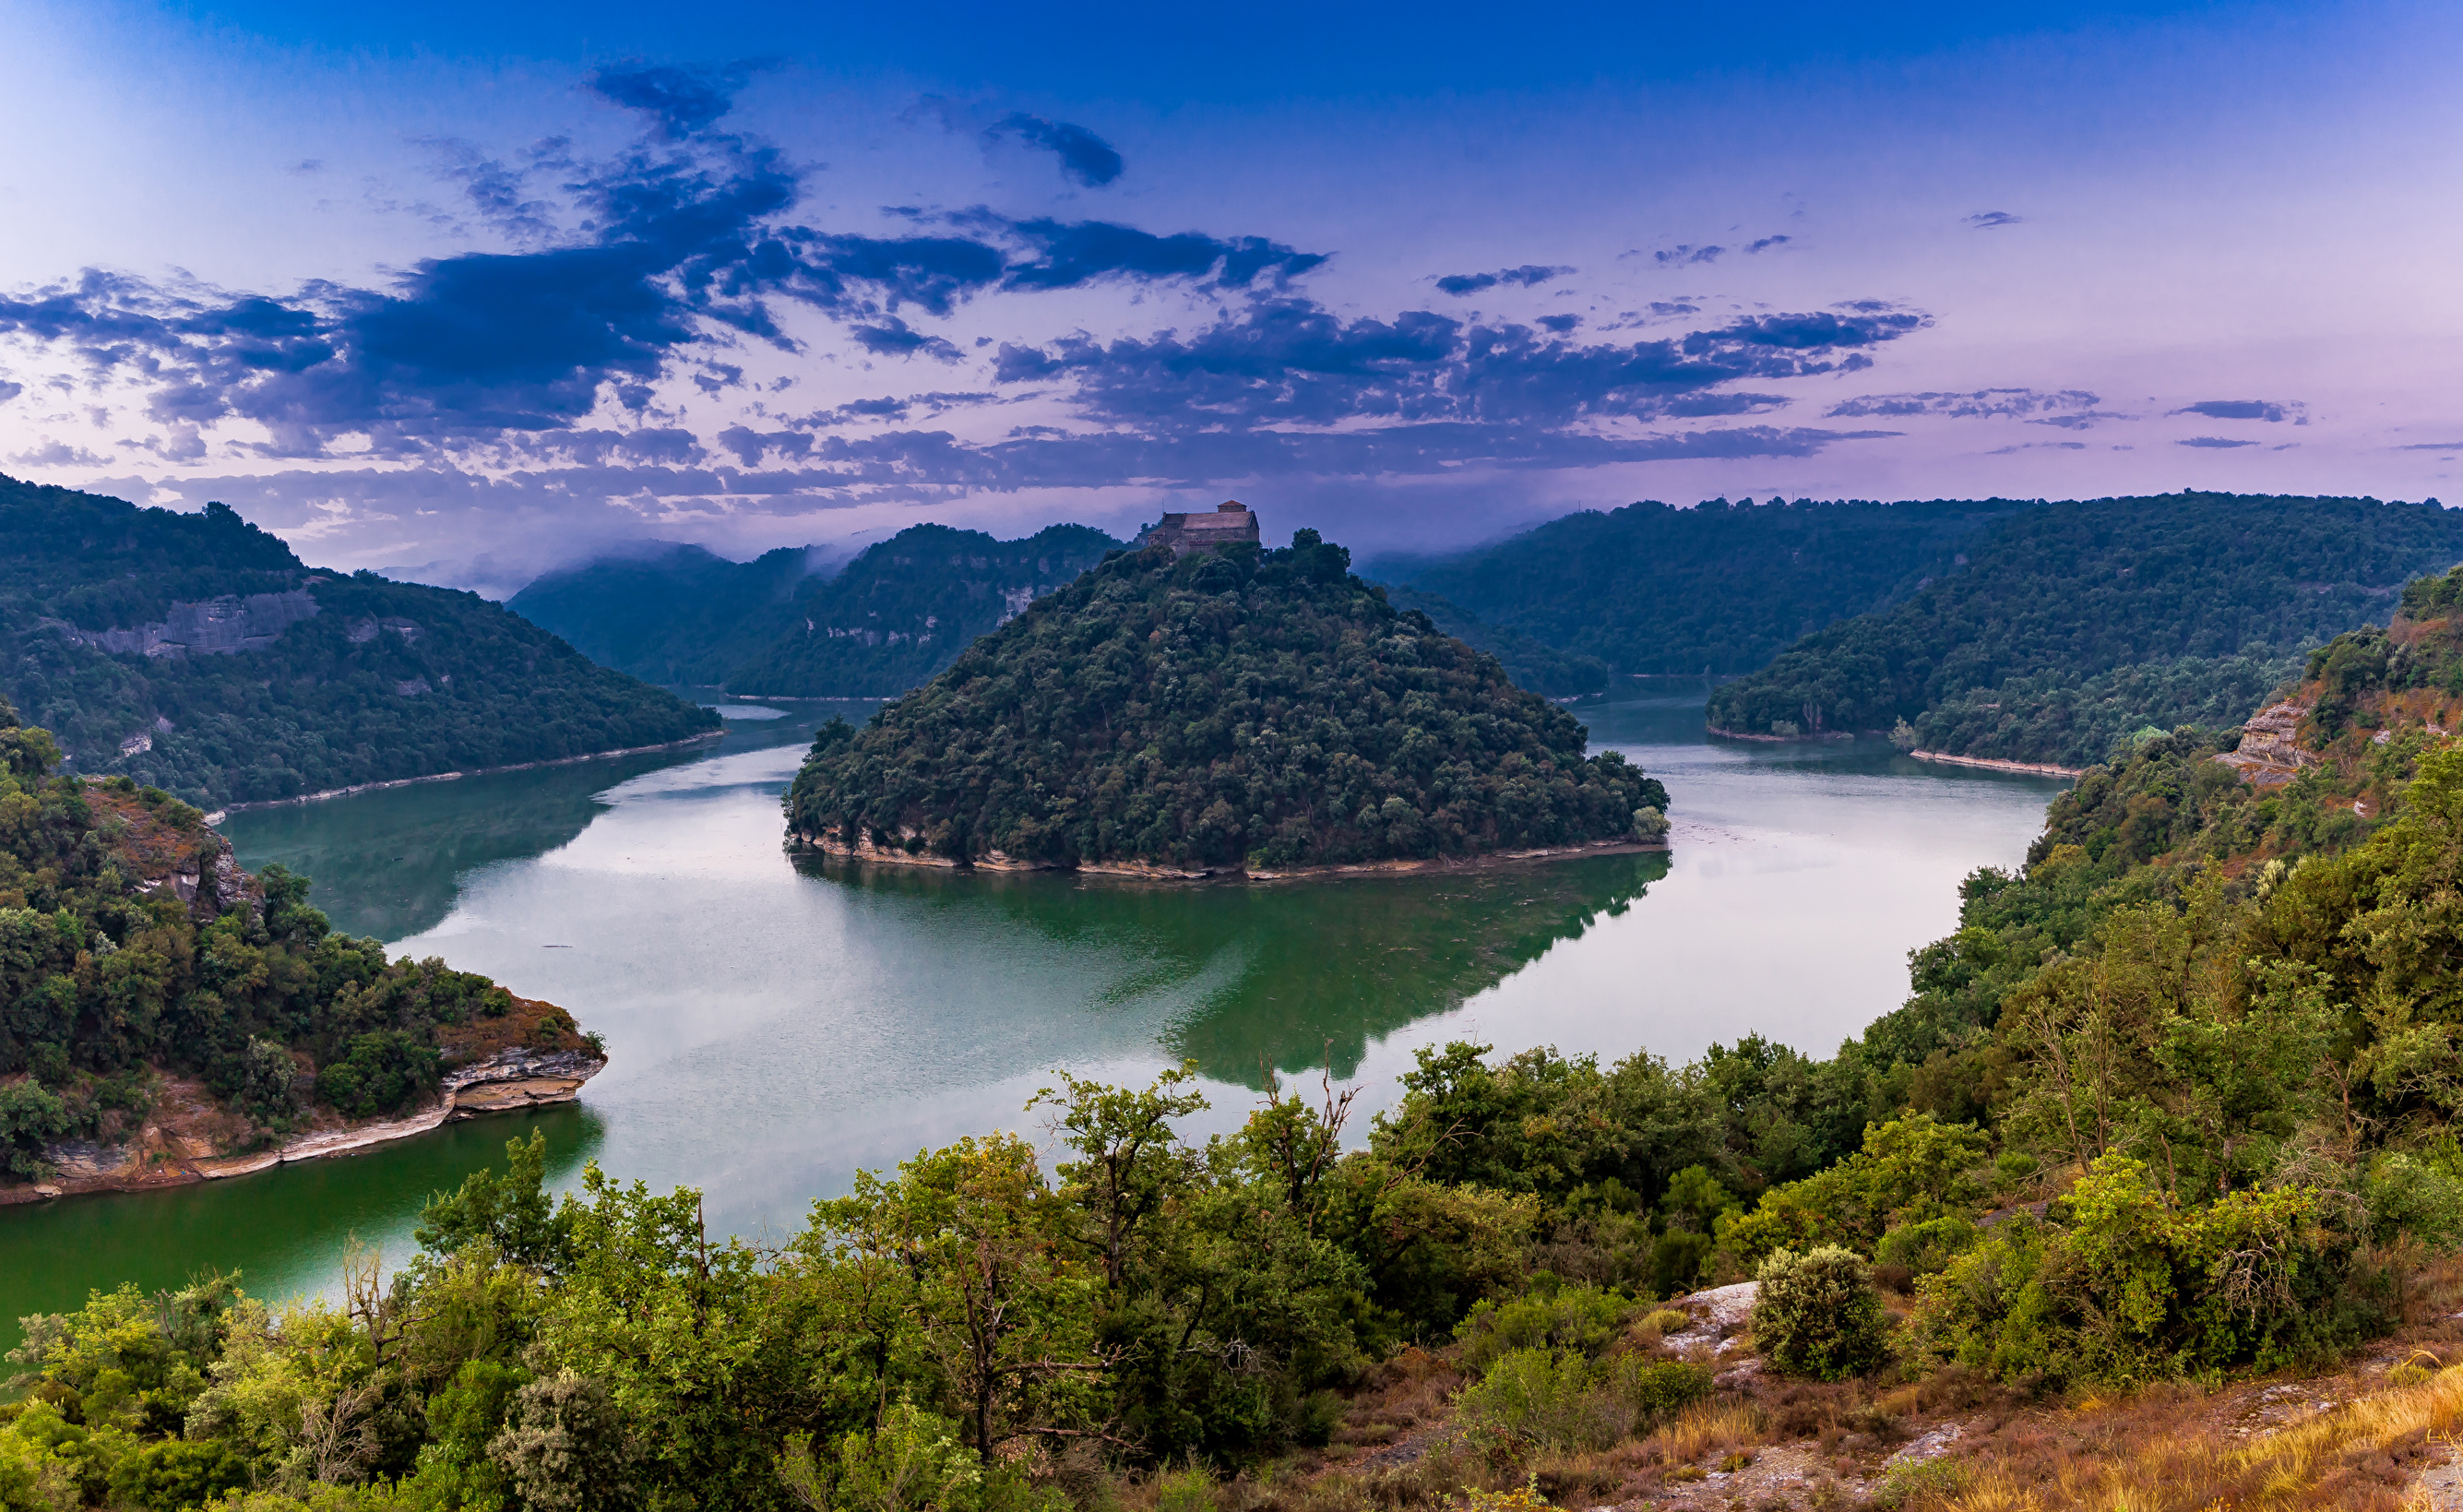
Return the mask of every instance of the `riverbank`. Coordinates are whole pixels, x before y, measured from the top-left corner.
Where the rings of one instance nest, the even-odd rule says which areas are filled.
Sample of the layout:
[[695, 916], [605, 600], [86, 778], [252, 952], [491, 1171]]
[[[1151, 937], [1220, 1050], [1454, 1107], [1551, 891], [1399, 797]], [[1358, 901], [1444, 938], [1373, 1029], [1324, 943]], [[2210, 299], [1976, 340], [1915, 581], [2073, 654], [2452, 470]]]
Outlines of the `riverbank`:
[[63, 1141], [44, 1150], [56, 1174], [43, 1180], [0, 1188], [0, 1206], [98, 1193], [163, 1190], [251, 1174], [284, 1164], [347, 1154], [424, 1134], [452, 1121], [574, 1102], [584, 1084], [606, 1065], [605, 1057], [590, 1050], [543, 1051], [514, 1046], [444, 1074], [437, 1095], [429, 1104], [403, 1118], [352, 1121], [333, 1117], [269, 1149], [225, 1153], [229, 1142], [247, 1136], [247, 1123], [222, 1106], [203, 1085], [186, 1078], [165, 1078], [154, 1107], [137, 1129], [122, 1142]]
[[2003, 759], [1984, 758], [1920, 750], [1911, 750], [1907, 754], [1919, 760], [1987, 770], [2074, 778], [2083, 775], [2084, 769], [2071, 768], [2050, 763], [2036, 763]]
[[1089, 863], [1072, 866], [1016, 860], [997, 851], [968, 861], [875, 845], [867, 840], [853, 847], [837, 842], [790, 838], [786, 848], [793, 854], [818, 854], [877, 865], [999, 873], [1048, 872], [1162, 882], [1327, 880], [1350, 877], [1387, 877], [1419, 874], [1458, 874], [1515, 864], [1536, 864], [1576, 857], [1668, 851], [1667, 842], [1610, 841], [1566, 846], [1491, 852], [1471, 857], [1409, 859], [1255, 870], [1241, 865], [1188, 869], [1144, 863]]
[[375, 792], [466, 778], [572, 765], [590, 761], [683, 749], [725, 737], [724, 728], [675, 741], [528, 762], [364, 783], [287, 798], [228, 804], [206, 815], [207, 824], [217, 824], [230, 814], [300, 805]]

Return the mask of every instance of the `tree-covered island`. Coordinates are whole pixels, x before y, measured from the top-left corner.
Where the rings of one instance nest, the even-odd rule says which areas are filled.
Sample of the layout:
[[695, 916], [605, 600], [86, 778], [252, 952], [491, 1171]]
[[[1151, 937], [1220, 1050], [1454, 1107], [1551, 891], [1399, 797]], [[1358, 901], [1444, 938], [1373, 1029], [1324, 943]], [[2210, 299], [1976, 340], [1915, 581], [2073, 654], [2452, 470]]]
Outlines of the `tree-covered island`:
[[1194, 873], [1461, 860], [1484, 855], [1660, 841], [1667, 800], [1663, 786], [1613, 753], [1586, 756], [1584, 727], [1548, 700], [1515, 687], [1496, 660], [1447, 635], [1349, 572], [1349, 552], [1302, 529], [1286, 549], [1231, 546], [1176, 557], [1167, 545], [1117, 554], [971, 646], [928, 685], [886, 706], [861, 730], [836, 721], [822, 730], [785, 800], [791, 844], [882, 859], [978, 865]]

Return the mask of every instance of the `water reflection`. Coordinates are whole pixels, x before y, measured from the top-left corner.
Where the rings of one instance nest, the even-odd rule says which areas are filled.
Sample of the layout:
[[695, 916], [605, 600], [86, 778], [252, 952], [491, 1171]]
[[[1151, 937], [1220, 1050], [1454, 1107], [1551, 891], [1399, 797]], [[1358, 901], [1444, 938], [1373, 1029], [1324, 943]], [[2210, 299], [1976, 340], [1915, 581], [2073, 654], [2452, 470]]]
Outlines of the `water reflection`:
[[1092, 1003], [1122, 1006], [1169, 993], [1179, 1005], [1161, 1034], [1162, 1046], [1218, 1081], [1261, 1088], [1269, 1067], [1285, 1073], [1329, 1066], [1339, 1078], [1355, 1075], [1372, 1040], [1458, 1005], [1514, 974], [1561, 941], [1578, 940], [1598, 919], [1621, 915], [1669, 867], [1667, 855], [1644, 852], [1440, 874], [1252, 885], [1152, 886], [1098, 878], [954, 873], [798, 857], [798, 871], [880, 896], [914, 900], [936, 916], [931, 928], [944, 931], [1023, 930], [1050, 942], [1134, 962], [1135, 967], [1091, 994]]

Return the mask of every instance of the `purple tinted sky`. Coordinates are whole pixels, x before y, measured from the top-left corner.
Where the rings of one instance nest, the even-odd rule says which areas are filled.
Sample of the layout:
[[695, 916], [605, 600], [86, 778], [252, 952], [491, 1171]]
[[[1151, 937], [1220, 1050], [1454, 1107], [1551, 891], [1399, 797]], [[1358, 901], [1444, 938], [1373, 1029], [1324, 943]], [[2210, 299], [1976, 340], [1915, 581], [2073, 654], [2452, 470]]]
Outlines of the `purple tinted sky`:
[[391, 566], [502, 593], [534, 570], [626, 539], [693, 539], [735, 555], [808, 540], [852, 548], [923, 518], [1017, 534], [1064, 517], [1114, 529], [1230, 495], [1369, 549], [1449, 546], [1634, 497], [2066, 495], [2198, 488], [2439, 495], [2463, 453], [2463, 210], [2451, 63], [2463, 50], [2463, 11], [2430, 6], [1898, 6], [1881, 22], [1843, 7], [1552, 9], [1253, 7], [1156, 17], [1153, 8], [478, 6], [342, 7], [20, 4], [0, 19], [13, 87], [0, 101], [0, 469], [189, 508], [221, 497], [322, 563]]

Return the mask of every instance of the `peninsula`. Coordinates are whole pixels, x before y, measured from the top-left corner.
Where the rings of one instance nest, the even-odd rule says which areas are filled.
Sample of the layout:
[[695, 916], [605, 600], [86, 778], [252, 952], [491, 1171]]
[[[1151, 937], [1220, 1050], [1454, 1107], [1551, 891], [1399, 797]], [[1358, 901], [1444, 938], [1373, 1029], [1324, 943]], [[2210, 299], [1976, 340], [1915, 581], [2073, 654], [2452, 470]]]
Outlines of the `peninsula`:
[[435, 961], [389, 960], [381, 942], [338, 933], [307, 900], [308, 881], [275, 866], [251, 877], [195, 807], [122, 776], [97, 779], [62, 775], [57, 745], [0, 698], [0, 1204], [78, 1192], [187, 1184], [406, 1137], [456, 1117], [568, 1100], [605, 1063], [601, 1047], [564, 1010]]
[[1477, 858], [1663, 843], [1666, 790], [1617, 754], [1585, 755], [1586, 730], [1563, 709], [1514, 686], [1500, 666], [1349, 573], [1349, 552], [1301, 529], [1287, 549], [1195, 542], [1176, 532], [1105, 560], [973, 645], [928, 685], [886, 706], [861, 731], [837, 720], [822, 730], [785, 799], [791, 846], [897, 862], [1186, 875], [1456, 864]]

